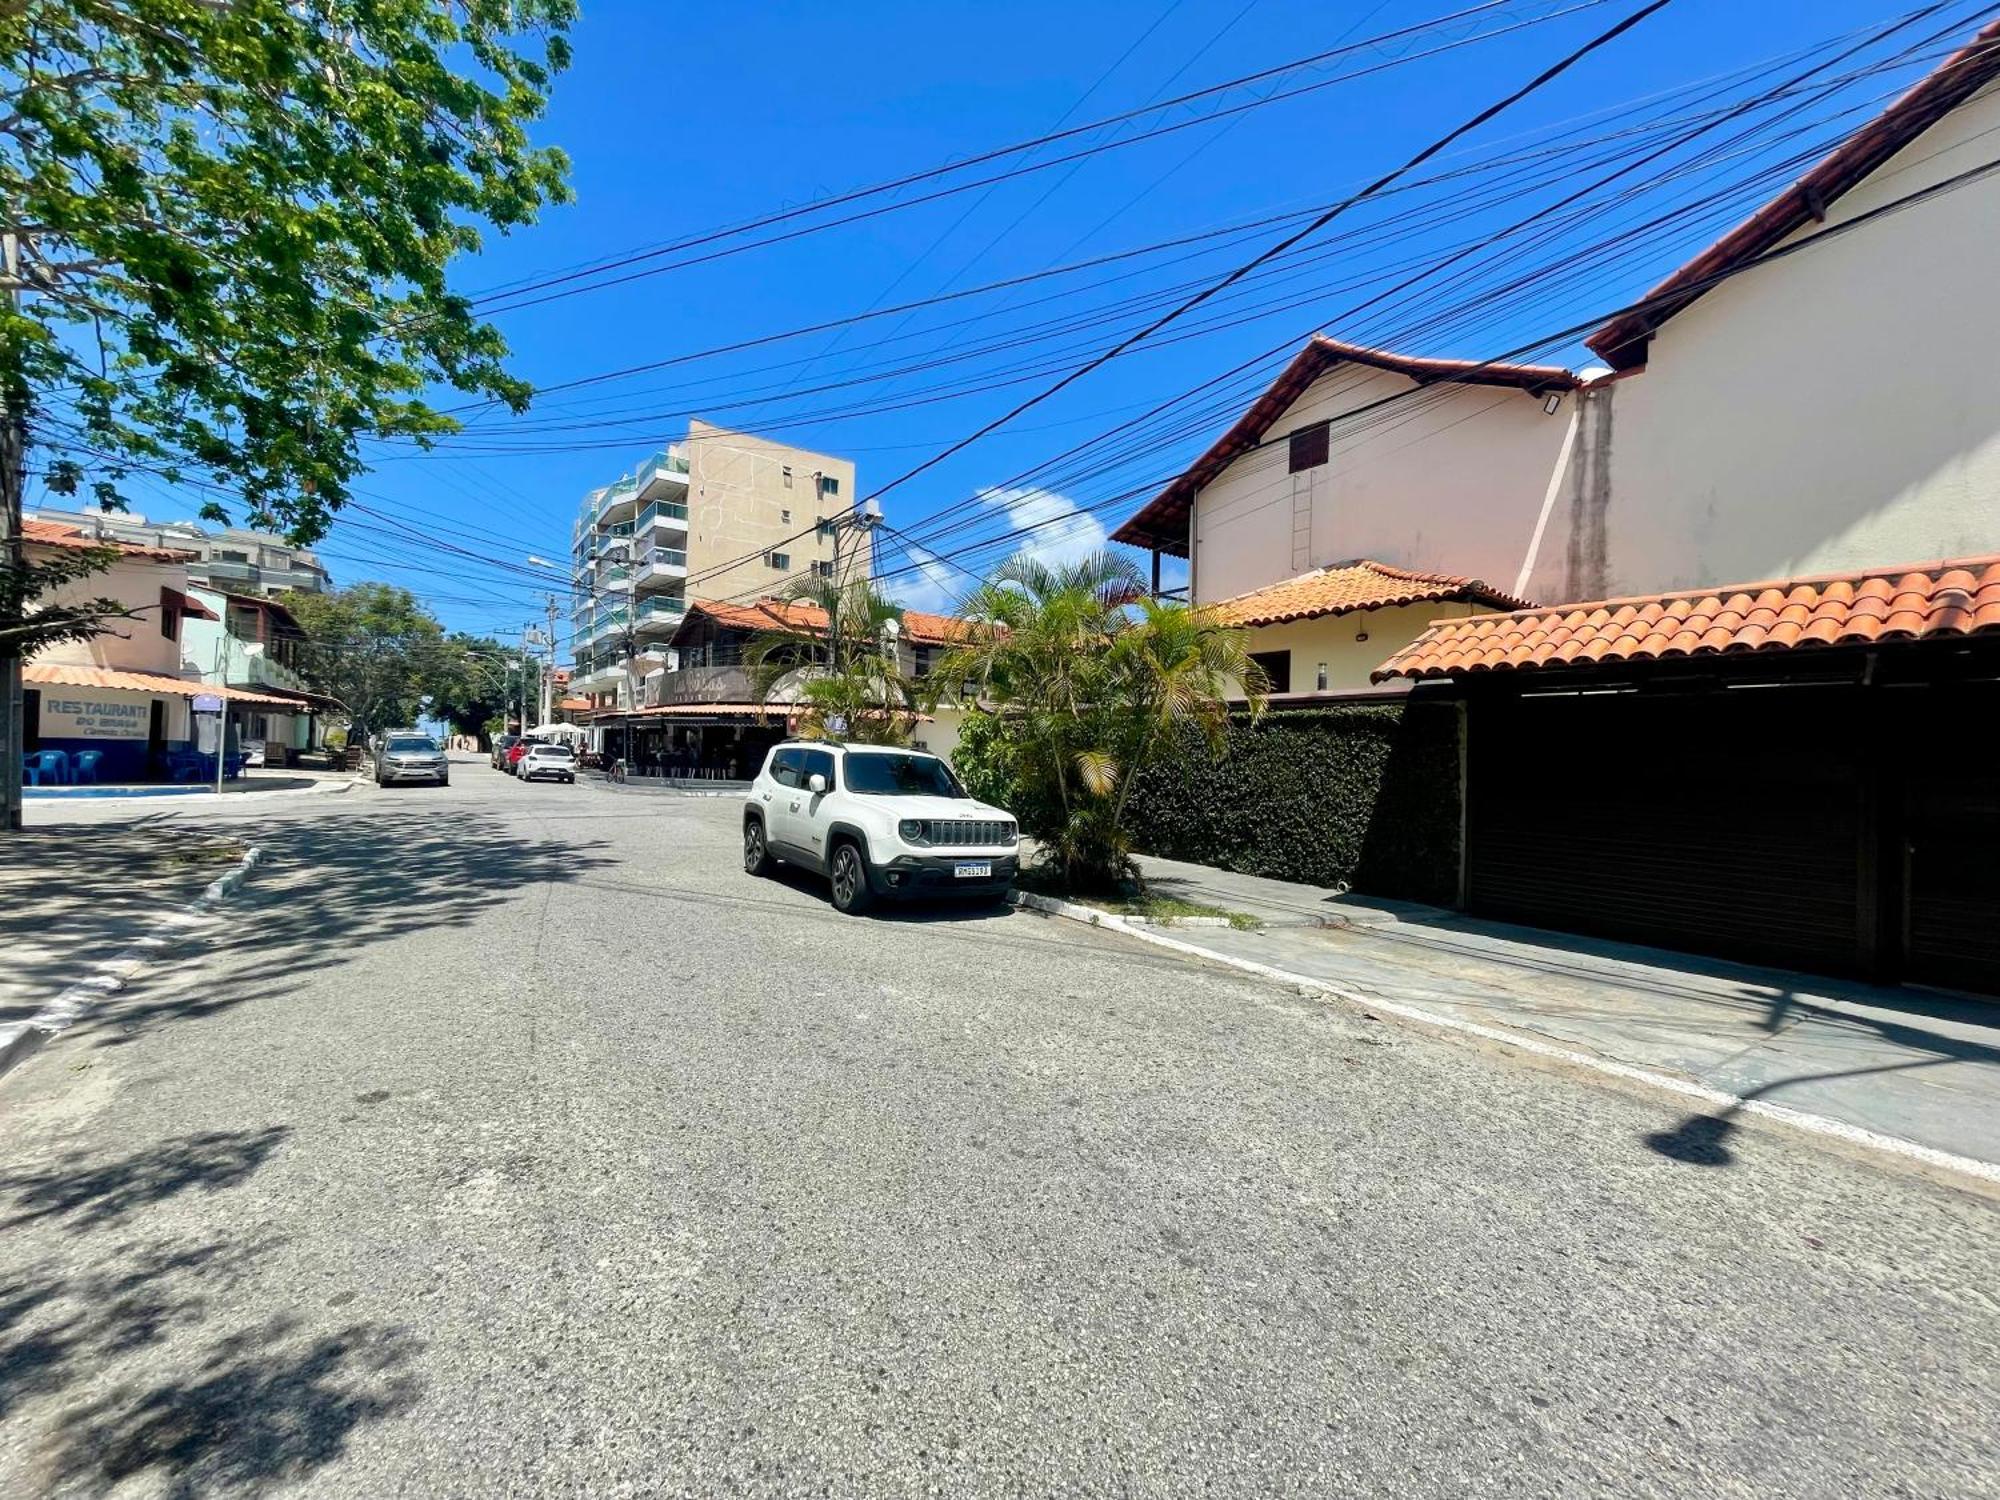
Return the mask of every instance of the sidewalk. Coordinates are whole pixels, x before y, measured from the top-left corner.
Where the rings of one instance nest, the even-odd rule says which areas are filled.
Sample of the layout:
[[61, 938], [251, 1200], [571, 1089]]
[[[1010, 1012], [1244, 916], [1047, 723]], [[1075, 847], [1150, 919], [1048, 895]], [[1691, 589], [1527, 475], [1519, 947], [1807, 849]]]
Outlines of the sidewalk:
[[[1441, 1017], [1522, 1032], [1609, 1060], [1676, 1076], [1749, 1100], [1763, 1100], [1984, 1162], [2000, 1163], [2000, 1004], [1908, 988], [1885, 988], [1487, 922], [1434, 908], [1365, 898], [1170, 861], [1140, 858], [1145, 877], [1159, 891], [1259, 916], [1268, 924], [1261, 932], [1203, 928], [1180, 936], [1219, 956], [1247, 959]], [[1726, 1160], [1727, 1120], [1708, 1120], [1656, 1148], [1693, 1160]]]
[[240, 859], [243, 847], [235, 840], [146, 821], [36, 828], [9, 837], [0, 847], [0, 954], [0, 1030], [26, 1020], [71, 984], [92, 977], [95, 967], [154, 930], [163, 915], [183, 908]]

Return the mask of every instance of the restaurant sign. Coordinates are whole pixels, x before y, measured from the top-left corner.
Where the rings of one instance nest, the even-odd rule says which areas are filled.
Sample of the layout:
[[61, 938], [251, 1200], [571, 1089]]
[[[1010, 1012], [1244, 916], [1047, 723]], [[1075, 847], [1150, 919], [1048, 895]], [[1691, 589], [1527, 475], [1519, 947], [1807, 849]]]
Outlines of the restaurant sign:
[[148, 737], [152, 699], [145, 697], [100, 697], [45, 690], [41, 698], [41, 736], [50, 739], [144, 740]]

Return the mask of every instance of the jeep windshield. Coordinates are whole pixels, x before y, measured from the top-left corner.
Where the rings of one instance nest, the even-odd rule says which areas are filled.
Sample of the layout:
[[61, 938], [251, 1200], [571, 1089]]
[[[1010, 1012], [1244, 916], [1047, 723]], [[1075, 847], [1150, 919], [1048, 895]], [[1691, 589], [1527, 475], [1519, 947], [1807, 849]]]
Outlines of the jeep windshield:
[[844, 772], [847, 791], [861, 794], [931, 796], [949, 798], [966, 798], [965, 794], [944, 760], [925, 754], [851, 753], [845, 759]]

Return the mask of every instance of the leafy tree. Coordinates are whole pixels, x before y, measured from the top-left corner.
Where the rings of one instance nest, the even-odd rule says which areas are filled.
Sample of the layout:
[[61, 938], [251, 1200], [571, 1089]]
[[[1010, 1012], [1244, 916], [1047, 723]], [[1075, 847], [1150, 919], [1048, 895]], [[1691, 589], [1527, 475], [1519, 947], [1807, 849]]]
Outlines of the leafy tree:
[[138, 619], [138, 615], [118, 599], [81, 597], [71, 588], [112, 565], [120, 555], [114, 547], [92, 547], [83, 549], [36, 549], [48, 555], [25, 555], [18, 568], [0, 569], [0, 655], [20, 654], [67, 641], [87, 639], [101, 633], [111, 618]]
[[1131, 789], [1143, 768], [1190, 729], [1216, 752], [1222, 747], [1231, 695], [1246, 696], [1254, 714], [1262, 709], [1264, 678], [1246, 654], [1243, 633], [1220, 625], [1208, 611], [1146, 598], [1137, 569], [1124, 558], [1101, 552], [1066, 567], [1051, 567], [1022, 554], [1002, 564], [966, 603], [975, 627], [943, 657], [926, 684], [930, 695], [956, 690], [977, 696], [991, 712], [971, 716], [961, 738], [962, 757], [973, 780], [1011, 794], [1009, 805], [1041, 845], [1041, 858], [1074, 891], [1111, 891], [1138, 879], [1124, 818]]
[[212, 484], [241, 497], [249, 524], [315, 540], [363, 467], [361, 437], [430, 439], [458, 425], [420, 398], [435, 383], [523, 408], [530, 390], [503, 370], [504, 341], [445, 280], [449, 262], [481, 244], [480, 224], [510, 229], [566, 195], [564, 155], [528, 143], [553, 75], [567, 65], [572, 0], [20, 0], [0, 8], [0, 203], [16, 242], [7, 277], [20, 305], [0, 305], [0, 402], [27, 417], [51, 487], [121, 504], [120, 481], [135, 471]]
[[429, 714], [448, 722], [458, 733], [488, 738], [504, 724], [524, 695], [530, 703], [538, 701], [539, 687], [530, 657], [524, 665], [521, 653], [491, 638], [455, 633], [443, 642], [425, 683]]
[[360, 743], [374, 730], [413, 722], [440, 675], [447, 655], [443, 629], [408, 591], [384, 583], [366, 582], [328, 593], [289, 592], [280, 598], [306, 636], [299, 667], [311, 689], [337, 701], [350, 716], [349, 743]]
[[[907, 745], [919, 709], [916, 683], [904, 669], [897, 640], [903, 610], [863, 579], [843, 584], [816, 575], [796, 581], [783, 595], [786, 602], [810, 606], [822, 620], [839, 622], [838, 640], [831, 629], [809, 627], [778, 615], [772, 627], [753, 640], [746, 654], [756, 701], [798, 711], [800, 732], [808, 737], [829, 737], [864, 743]], [[830, 727], [837, 720], [846, 726], [836, 735]]]

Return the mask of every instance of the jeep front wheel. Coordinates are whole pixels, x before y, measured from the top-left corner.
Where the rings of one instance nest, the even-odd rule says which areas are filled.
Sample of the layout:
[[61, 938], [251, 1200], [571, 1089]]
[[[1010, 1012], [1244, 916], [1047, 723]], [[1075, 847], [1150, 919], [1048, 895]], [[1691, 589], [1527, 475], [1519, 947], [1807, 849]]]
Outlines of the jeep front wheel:
[[865, 911], [870, 904], [872, 896], [864, 860], [853, 842], [842, 842], [835, 848], [830, 869], [833, 906], [844, 914], [857, 915]]

